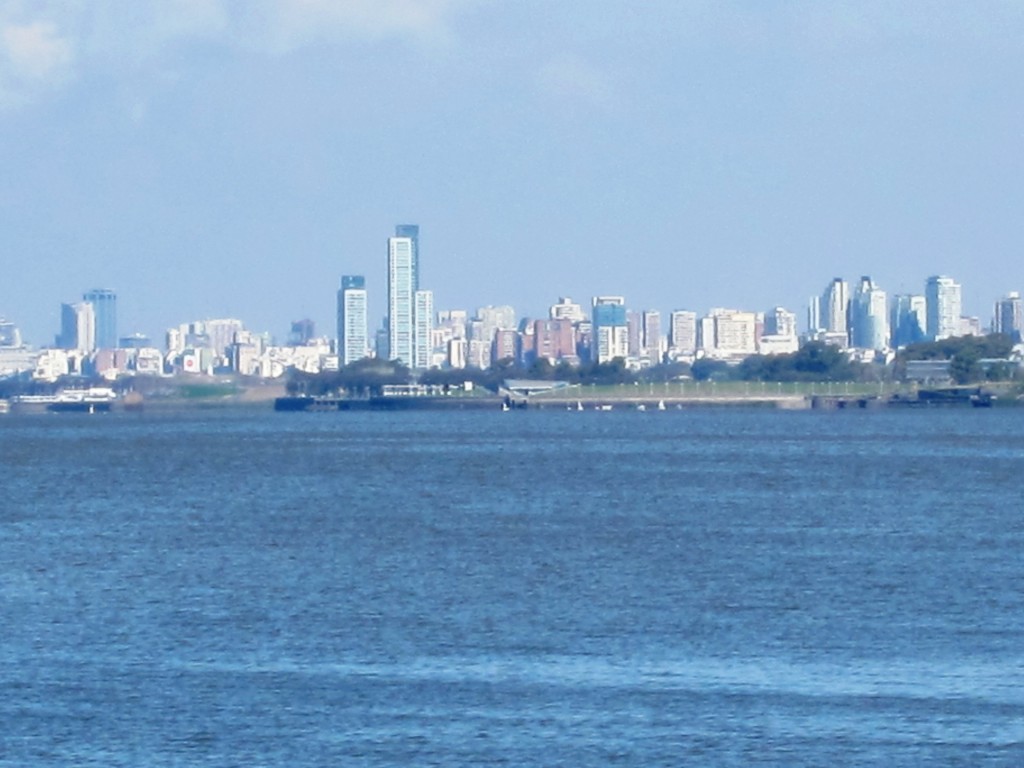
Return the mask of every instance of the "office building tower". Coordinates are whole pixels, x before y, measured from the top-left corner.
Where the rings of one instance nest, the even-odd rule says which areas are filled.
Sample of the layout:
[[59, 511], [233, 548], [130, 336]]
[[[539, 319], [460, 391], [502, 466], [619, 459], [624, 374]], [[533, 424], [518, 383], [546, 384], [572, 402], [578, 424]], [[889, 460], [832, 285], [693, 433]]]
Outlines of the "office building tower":
[[475, 338], [489, 345], [493, 344], [495, 334], [500, 330], [516, 330], [516, 315], [514, 307], [507, 305], [489, 306], [478, 308], [475, 320], [479, 324], [475, 326]]
[[567, 319], [574, 323], [585, 321], [586, 317], [580, 304], [573, 302], [570, 297], [560, 297], [557, 303], [553, 304], [549, 309], [549, 317], [554, 320], [561, 319]]
[[629, 358], [634, 359], [640, 358], [642, 354], [643, 339], [642, 316], [642, 312], [631, 310], [627, 310], [626, 316], [627, 328], [627, 346]]
[[797, 337], [796, 320], [796, 315], [782, 307], [776, 307], [765, 314], [764, 323], [764, 335], [786, 337]]
[[495, 334], [492, 346], [492, 361], [501, 361], [510, 360], [518, 364], [520, 360], [520, 336], [517, 330], [511, 329], [499, 329]]
[[55, 346], [62, 349], [75, 351], [85, 354], [95, 351], [96, 347], [95, 338], [95, 317], [93, 305], [88, 302], [61, 304], [61, 333], [56, 339]]
[[412, 368], [414, 360], [414, 299], [416, 288], [414, 242], [410, 237], [395, 236], [388, 239], [388, 352], [390, 359], [399, 361]]
[[708, 356], [722, 358], [736, 358], [756, 354], [759, 328], [763, 323], [763, 318], [757, 313], [721, 308], [714, 308], [699, 322], [698, 331], [700, 347]]
[[567, 317], [544, 320], [538, 320], [534, 322], [533, 343], [533, 359], [545, 359], [552, 363], [567, 359], [574, 359], [576, 355], [576, 340], [572, 321]]
[[337, 318], [338, 352], [339, 360], [342, 365], [347, 365], [367, 357], [369, 352], [368, 300], [364, 275], [344, 275], [341, 279], [341, 286], [337, 296]]
[[697, 345], [697, 316], [695, 312], [683, 310], [675, 310], [670, 313], [670, 330], [669, 347], [672, 357], [686, 357], [694, 355]]
[[598, 363], [610, 362], [618, 358], [627, 358], [629, 353], [627, 315], [624, 298], [617, 296], [599, 296], [592, 299], [593, 342], [595, 350], [593, 356]]
[[960, 320], [962, 312], [961, 286], [948, 276], [933, 276], [927, 279], [925, 292], [926, 302], [927, 335], [930, 340], [939, 340], [960, 335]]
[[442, 310], [437, 313], [437, 320], [440, 327], [449, 329], [452, 340], [453, 339], [467, 340], [468, 312], [465, 310]]
[[1019, 292], [1011, 292], [1004, 298], [995, 303], [992, 332], [1008, 335], [1015, 343], [1022, 341], [1022, 331], [1024, 331], [1024, 308]]
[[411, 367], [418, 369], [427, 369], [433, 366], [433, 317], [434, 313], [433, 292], [428, 290], [418, 290], [414, 293], [413, 304], [413, 354]]
[[763, 315], [758, 343], [758, 352], [763, 355], [784, 354], [791, 354], [799, 349], [796, 314], [781, 307], [776, 307]]
[[848, 323], [849, 291], [847, 283], [837, 276], [826, 288], [822, 295], [819, 306], [821, 328], [835, 340], [844, 339], [840, 345], [845, 347], [848, 343], [848, 335], [849, 327]]
[[807, 328], [809, 333], [812, 334], [822, 329], [821, 320], [821, 313], [820, 309], [821, 303], [821, 297], [817, 296], [813, 296], [809, 298], [807, 312]]
[[92, 304], [95, 321], [95, 344], [97, 349], [113, 349], [117, 347], [117, 303], [115, 291], [105, 289], [94, 289], [83, 294], [83, 301]]
[[190, 345], [197, 347], [205, 346], [213, 350], [218, 357], [226, 359], [230, 346], [236, 342], [236, 335], [244, 331], [244, 325], [241, 320], [230, 318], [213, 319], [194, 324], [193, 333]]
[[644, 354], [652, 366], [662, 362], [662, 346], [661, 313], [655, 310], [647, 310], [642, 313], [642, 346]]
[[419, 237], [419, 226], [411, 224], [401, 224], [395, 226], [395, 236], [399, 238], [405, 238], [409, 240], [411, 244], [410, 265], [412, 286], [411, 290], [414, 292], [420, 289], [420, 260]]
[[898, 349], [924, 341], [926, 337], [926, 300], [923, 295], [901, 294], [893, 297], [890, 313], [891, 347]]
[[851, 300], [849, 314], [851, 345], [856, 348], [875, 350], [883, 350], [888, 348], [889, 342], [887, 299], [885, 292], [876, 286], [869, 276], [863, 276], [860, 281]]
[[383, 360], [390, 360], [388, 319], [385, 317], [380, 327], [378, 327], [374, 333], [374, 353], [377, 358]]
[[315, 322], [309, 318], [292, 322], [288, 340], [291, 346], [306, 346], [315, 336]]

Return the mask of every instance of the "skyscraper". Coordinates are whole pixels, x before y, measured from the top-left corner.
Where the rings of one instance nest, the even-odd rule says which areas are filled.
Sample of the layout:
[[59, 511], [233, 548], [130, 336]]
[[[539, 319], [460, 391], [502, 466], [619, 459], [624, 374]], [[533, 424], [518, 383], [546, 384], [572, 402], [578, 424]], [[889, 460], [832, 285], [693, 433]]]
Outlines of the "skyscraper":
[[1001, 333], [1011, 337], [1014, 342], [1020, 342], [1024, 328], [1024, 307], [1019, 292], [1011, 292], [1004, 298], [996, 302], [993, 321], [993, 332]]
[[101, 349], [113, 349], [117, 347], [118, 338], [117, 333], [117, 322], [116, 295], [114, 291], [107, 289], [93, 289], [83, 294], [83, 301], [92, 304], [95, 320], [95, 347]]
[[887, 313], [887, 298], [885, 292], [876, 286], [869, 276], [863, 276], [850, 303], [849, 317], [851, 345], [856, 348], [875, 350], [882, 350], [889, 347], [889, 333]]
[[845, 337], [847, 341], [840, 346], [845, 346], [849, 343], [848, 338], [849, 331], [848, 320], [849, 292], [847, 283], [838, 277], [832, 280], [823, 293], [819, 305], [819, 323], [826, 334], [838, 339]]
[[697, 344], [697, 317], [695, 312], [684, 310], [673, 310], [670, 316], [670, 353], [676, 357], [688, 357], [694, 354]]
[[592, 299], [592, 312], [595, 355], [597, 363], [610, 362], [617, 358], [627, 358], [629, 354], [627, 316], [624, 297], [615, 296], [599, 296]]
[[348, 365], [367, 356], [369, 351], [368, 324], [368, 300], [364, 275], [346, 275], [341, 277], [341, 287], [337, 295], [337, 318], [338, 354], [342, 365]]
[[433, 292], [428, 290], [417, 290], [414, 294], [413, 323], [413, 353], [412, 368], [425, 369], [432, 367], [432, 358], [433, 348], [432, 341], [434, 308], [433, 297]]
[[413, 292], [420, 289], [419, 256], [419, 226], [411, 224], [401, 224], [395, 226], [395, 236], [401, 238], [408, 238], [411, 242], [411, 255], [412, 289]]
[[924, 341], [926, 324], [926, 298], [922, 295], [903, 294], [894, 296], [890, 315], [891, 333], [891, 346], [898, 349], [906, 346]]
[[56, 340], [56, 347], [68, 350], [73, 350], [83, 353], [89, 353], [95, 351], [96, 347], [95, 338], [95, 317], [93, 305], [89, 302], [81, 302], [61, 305], [61, 331]]
[[419, 297], [419, 305], [422, 310], [429, 304], [430, 317], [422, 318], [417, 317], [417, 293], [420, 289], [420, 263], [419, 249], [420, 227], [415, 224], [400, 224], [394, 228], [395, 236], [388, 239], [387, 304], [388, 355], [394, 360], [398, 360], [411, 368], [419, 368], [419, 362], [424, 359], [423, 346], [428, 349], [426, 356], [430, 355], [429, 332], [426, 338], [420, 338], [419, 361], [417, 357], [417, 325], [419, 321], [421, 334], [425, 328], [433, 329], [433, 294]]
[[927, 335], [930, 340], [939, 340], [960, 335], [960, 320], [962, 312], [961, 286], [948, 276], [933, 276], [927, 279], [925, 295], [926, 299]]
[[661, 313], [656, 310], [647, 310], [642, 314], [643, 324], [643, 348], [648, 360], [653, 366], [662, 362], [662, 344]]

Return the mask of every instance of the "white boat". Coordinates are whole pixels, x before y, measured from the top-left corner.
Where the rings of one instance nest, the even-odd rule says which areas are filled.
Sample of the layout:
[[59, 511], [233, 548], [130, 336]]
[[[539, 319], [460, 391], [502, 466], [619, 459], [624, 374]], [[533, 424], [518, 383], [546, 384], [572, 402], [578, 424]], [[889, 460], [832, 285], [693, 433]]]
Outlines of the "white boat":
[[641, 403], [636, 406], [636, 410], [642, 412], [647, 410], [645, 409], [647, 409], [645, 404]]
[[657, 408], [660, 411], [664, 411], [666, 410], [666, 406], [664, 400], [659, 400], [659, 402]]
[[110, 411], [117, 395], [111, 388], [95, 387], [87, 389], [67, 389], [51, 395], [16, 395], [11, 401], [11, 408], [18, 411], [37, 412], [46, 411], [55, 412], [97, 413]]

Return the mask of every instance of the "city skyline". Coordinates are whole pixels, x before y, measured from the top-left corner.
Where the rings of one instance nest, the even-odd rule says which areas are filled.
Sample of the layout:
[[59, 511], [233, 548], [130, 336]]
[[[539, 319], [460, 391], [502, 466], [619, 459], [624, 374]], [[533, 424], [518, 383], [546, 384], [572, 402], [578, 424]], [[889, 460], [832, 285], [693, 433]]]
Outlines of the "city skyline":
[[[926, 337], [958, 335], [959, 318], [975, 318], [980, 329], [995, 329], [1007, 320], [1002, 304], [1021, 293], [1008, 288], [988, 302], [988, 311], [972, 315], [962, 306], [963, 283], [945, 275], [929, 275], [916, 291], [889, 292], [869, 275], [861, 275], [859, 288], [843, 277], [834, 277], [827, 283], [821, 296], [814, 295], [796, 308], [770, 303], [768, 307], [743, 307], [734, 302], [723, 302], [737, 311], [770, 314], [773, 308], [782, 308], [805, 320], [796, 322], [797, 333], [806, 334], [816, 330], [831, 334], [848, 333], [851, 346], [860, 347], [865, 334], [871, 335], [877, 345], [879, 339], [898, 338], [900, 300], [933, 296], [931, 306], [935, 308], [941, 285], [955, 291], [955, 303], [946, 309], [942, 328], [938, 332], [933, 310], [926, 311], [921, 328]], [[387, 237], [388, 259], [384, 281], [385, 307], [381, 316], [374, 315], [373, 285], [364, 275], [340, 275], [341, 288], [334, 295], [331, 323], [304, 319], [319, 330], [319, 337], [343, 341], [343, 293], [358, 288], [356, 312], [367, 327], [362, 336], [368, 350], [373, 351], [373, 332], [381, 321], [390, 346], [395, 341], [392, 335], [399, 326], [409, 348], [398, 359], [427, 359], [425, 350], [413, 351], [415, 306], [419, 301], [429, 308], [430, 326], [421, 327], [420, 338], [429, 333], [440, 311], [460, 310], [468, 312], [498, 306], [511, 308], [515, 305], [471, 303], [462, 307], [443, 307], [436, 304], [433, 291], [412, 290], [412, 285], [419, 285], [418, 225], [395, 225], [395, 232], [406, 231], [407, 237]], [[134, 329], [121, 336], [117, 323], [118, 292], [105, 288], [86, 291], [81, 302], [63, 303], [58, 327], [50, 336], [54, 341], [36, 345], [16, 319], [0, 313], [0, 319], [17, 326], [22, 343], [39, 348], [113, 348], [108, 340], [134, 337], [151, 339], [157, 347], [166, 332], [183, 323], [182, 319], [159, 332], [149, 333]], [[590, 296], [593, 307], [586, 319], [593, 317], [599, 304], [619, 304], [623, 312], [636, 313], [656, 312], [667, 318], [678, 312], [713, 314], [721, 307], [708, 305], [667, 309], [630, 301], [628, 296]], [[402, 257], [402, 270], [409, 275], [401, 281], [407, 295], [402, 301], [400, 311], [405, 320], [392, 328], [390, 286], [395, 273], [396, 245]], [[93, 338], [84, 343], [70, 342], [78, 332], [73, 327], [86, 321], [74, 318], [83, 312], [90, 312]], [[874, 315], [857, 317], [858, 294], [866, 285], [873, 295]], [[548, 299], [545, 309], [536, 314], [516, 310], [516, 322], [547, 319], [555, 299]], [[283, 338], [288, 334], [270, 329], [256, 329], [259, 333]], [[862, 322], [883, 326], [861, 331]], [[295, 317], [280, 324], [294, 328]], [[216, 316], [208, 314], [196, 320], [217, 320]], [[625, 336], [617, 341], [616, 349], [626, 343]], [[231, 318], [247, 322], [247, 318]]]
[[[94, 284], [116, 290], [121, 331], [154, 335], [188, 317], [236, 317], [283, 337], [291, 320], [308, 316], [323, 330], [334, 326], [334, 296], [322, 283], [358, 273], [380, 297], [380, 236], [399, 220], [424, 225], [422, 278], [439, 308], [507, 303], [538, 318], [553, 295], [625, 295], [632, 306], [660, 308], [732, 306], [764, 310], [780, 304], [798, 313], [829, 275], [870, 276], [890, 294], [917, 293], [927, 275], [947, 274], [962, 282], [964, 311], [986, 317], [995, 298], [1024, 286], [1023, 242], [1024, 160], [1018, 152], [1024, 17], [1012, 3], [940, 7], [924, 2], [652, 3], [453, 0], [435, 3], [165, 2], [110, 3], [0, 2], [0, 263], [0, 313], [16, 321], [32, 344], [45, 345], [60, 326], [60, 306]], [[385, 305], [374, 297], [370, 317], [381, 318]]]
[[[546, 360], [549, 364], [622, 363], [632, 371], [664, 363], [695, 363], [701, 359], [736, 365], [750, 356], [796, 353], [806, 342], [820, 342], [844, 350], [849, 361], [890, 364], [898, 346], [984, 333], [980, 318], [962, 315], [962, 286], [948, 275], [932, 275], [925, 282], [924, 294], [888, 294], [867, 274], [853, 287], [837, 276], [808, 301], [807, 325], [801, 334], [795, 313], [779, 305], [765, 312], [715, 306], [700, 316], [689, 310], [671, 310], [665, 335], [661, 310], [629, 308], [625, 296], [592, 296], [589, 317], [580, 304], [565, 295], [549, 306], [546, 319], [520, 315], [509, 305], [435, 311], [432, 291], [420, 288], [419, 225], [397, 225], [386, 247], [388, 312], [371, 348], [369, 338], [368, 293], [363, 275], [343, 275], [336, 297], [336, 336], [317, 335], [313, 319], [292, 320], [287, 341], [281, 345], [268, 333], [256, 333], [237, 317], [186, 321], [168, 329], [162, 346], [138, 333], [110, 342], [116, 330], [117, 293], [109, 289], [91, 289], [80, 302], [61, 304], [61, 329], [53, 345], [38, 351], [23, 346], [18, 327], [0, 317], [0, 376], [30, 375], [33, 380], [54, 381], [65, 375], [98, 376], [111, 381], [125, 375], [152, 375], [236, 373], [249, 377], [278, 379], [291, 371], [312, 374], [330, 372], [372, 357], [392, 360], [412, 370], [486, 368], [501, 360], [528, 367]], [[1024, 333], [1024, 307], [1019, 292], [1012, 291], [994, 302], [990, 327], [1019, 343]]]

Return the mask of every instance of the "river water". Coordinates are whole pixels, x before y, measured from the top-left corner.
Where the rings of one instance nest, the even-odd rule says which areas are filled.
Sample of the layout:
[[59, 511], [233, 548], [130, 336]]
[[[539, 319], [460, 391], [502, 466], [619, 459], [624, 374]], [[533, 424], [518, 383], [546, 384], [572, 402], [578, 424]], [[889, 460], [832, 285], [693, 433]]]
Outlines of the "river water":
[[777, 765], [1024, 765], [1024, 409], [845, 412], [784, 412], [736, 408], [677, 411], [278, 414], [244, 410], [81, 416], [0, 417], [0, 766]]

